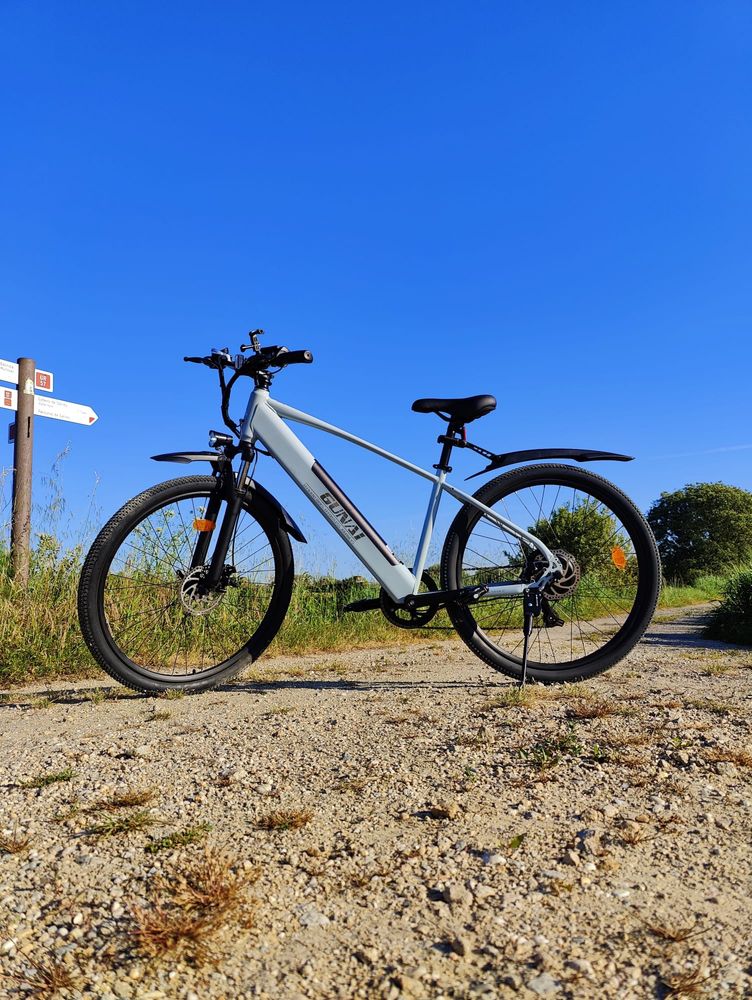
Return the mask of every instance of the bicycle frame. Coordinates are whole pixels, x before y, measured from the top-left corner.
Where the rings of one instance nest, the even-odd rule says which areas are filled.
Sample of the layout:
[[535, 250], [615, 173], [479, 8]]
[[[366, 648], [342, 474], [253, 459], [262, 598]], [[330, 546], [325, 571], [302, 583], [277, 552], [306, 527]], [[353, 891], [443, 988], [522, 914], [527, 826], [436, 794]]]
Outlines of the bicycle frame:
[[[532, 584], [508, 582], [489, 585], [485, 598], [518, 597], [528, 590], [544, 587], [553, 573], [561, 569], [559, 561], [541, 541], [483, 504], [472, 496], [448, 484], [444, 470], [434, 474], [376, 445], [333, 425], [271, 398], [267, 389], [255, 388], [251, 393], [240, 430], [241, 443], [252, 446], [258, 441], [282, 467], [396, 603], [418, 593], [442, 494], [446, 492], [463, 504], [469, 504], [481, 511], [487, 518], [517, 538], [534, 546], [548, 561], [547, 571]], [[400, 562], [383, 539], [286, 424], [285, 419], [323, 431], [376, 454], [429, 481], [433, 484], [412, 571]]]

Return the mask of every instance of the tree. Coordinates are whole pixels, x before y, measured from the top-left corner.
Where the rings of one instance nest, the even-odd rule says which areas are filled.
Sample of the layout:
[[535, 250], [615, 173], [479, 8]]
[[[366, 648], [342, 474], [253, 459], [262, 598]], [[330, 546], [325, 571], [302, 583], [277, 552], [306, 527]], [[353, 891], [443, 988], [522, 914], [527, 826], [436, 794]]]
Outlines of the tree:
[[663, 564], [664, 574], [667, 579], [691, 584], [701, 574], [721, 574], [752, 559], [752, 493], [741, 488], [716, 482], [690, 484], [672, 493], [664, 492], [650, 508], [647, 517], [656, 539]]
[[619, 530], [619, 525], [609, 510], [603, 510], [591, 500], [582, 502], [574, 508], [562, 506], [546, 518], [540, 519], [528, 529], [551, 549], [562, 549], [574, 556], [582, 574], [592, 572], [601, 575], [613, 569], [612, 550], [618, 546], [626, 550], [625, 555], [631, 554], [632, 550], [625, 534]]

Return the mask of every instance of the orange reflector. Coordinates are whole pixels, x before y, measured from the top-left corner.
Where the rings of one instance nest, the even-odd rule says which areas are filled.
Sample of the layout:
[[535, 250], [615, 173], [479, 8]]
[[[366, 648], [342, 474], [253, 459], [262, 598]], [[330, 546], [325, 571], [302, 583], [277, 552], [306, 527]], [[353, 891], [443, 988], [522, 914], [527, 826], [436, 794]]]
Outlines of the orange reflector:
[[194, 529], [199, 532], [210, 532], [215, 528], [216, 522], [206, 519], [196, 518], [193, 522]]
[[626, 569], [627, 563], [627, 559], [626, 555], [621, 547], [617, 546], [611, 550], [611, 559], [616, 568], [622, 571]]

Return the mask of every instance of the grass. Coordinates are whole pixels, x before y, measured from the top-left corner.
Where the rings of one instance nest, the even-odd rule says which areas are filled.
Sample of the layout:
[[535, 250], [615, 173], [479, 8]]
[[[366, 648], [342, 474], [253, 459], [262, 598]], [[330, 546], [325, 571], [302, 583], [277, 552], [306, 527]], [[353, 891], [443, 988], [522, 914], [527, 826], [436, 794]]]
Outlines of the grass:
[[156, 821], [154, 816], [148, 810], [142, 810], [137, 812], [123, 815], [107, 815], [91, 827], [88, 832], [94, 836], [108, 836], [141, 831], [153, 825]]
[[314, 816], [311, 810], [276, 810], [260, 817], [256, 823], [258, 829], [269, 831], [280, 831], [297, 830], [308, 824]]
[[738, 766], [748, 768], [752, 768], [752, 752], [743, 749], [721, 748], [712, 748], [704, 751], [704, 757], [707, 762], [731, 762]]
[[[15, 587], [11, 575], [7, 540], [0, 538], [0, 681], [15, 683], [40, 677], [95, 676], [99, 673], [84, 644], [77, 625], [76, 603], [79, 569], [92, 535], [92, 522], [101, 518], [92, 507], [84, 525], [72, 539], [67, 533], [67, 525], [80, 522], [68, 515], [59, 476], [64, 455], [59, 456], [47, 481], [47, 497], [34, 512], [35, 533], [28, 589]], [[396, 630], [379, 614], [342, 614], [346, 602], [378, 595], [378, 588], [355, 577], [345, 581], [303, 574], [296, 580], [290, 608], [281, 632], [272, 645], [272, 653], [321, 652], [389, 645], [403, 646], [415, 641], [436, 640], [437, 632]], [[708, 576], [699, 578], [693, 587], [665, 586], [659, 604], [667, 608], [718, 599], [728, 583], [725, 578]], [[142, 640], [155, 658], [166, 655], [176, 622], [165, 622], [162, 631], [154, 631]], [[230, 606], [225, 621], [217, 624], [242, 645], [246, 638], [242, 623], [243, 615], [235, 616]], [[253, 587], [228, 590], [227, 603], [243, 611], [246, 602], [255, 600]], [[138, 591], [128, 588], [130, 604], [120, 599], [108, 613], [114, 622], [118, 613], [137, 613]], [[334, 660], [313, 669], [344, 677], [348, 667]], [[443, 611], [432, 624], [445, 627], [449, 623]], [[96, 705], [108, 695], [94, 691], [89, 698]], [[453, 636], [449, 629], [441, 638]], [[42, 699], [36, 707], [47, 707]]]
[[[35, 535], [28, 589], [17, 588], [12, 580], [7, 540], [0, 538], [0, 682], [18, 683], [35, 679], [98, 676], [100, 672], [84, 644], [77, 624], [77, 587], [81, 563], [92, 533], [89, 519], [73, 540], [66, 536], [66, 524], [71, 523], [62, 493], [59, 460], [48, 479], [48, 494], [43, 510], [34, 512]], [[302, 574], [296, 581], [289, 611], [281, 631], [271, 646], [271, 653], [330, 652], [387, 645], [404, 646], [414, 642], [454, 636], [452, 631], [397, 630], [378, 613], [342, 614], [345, 603], [378, 595], [378, 587], [355, 578], [345, 581]], [[665, 585], [659, 606], [668, 608], [719, 599], [727, 583], [722, 577], [700, 577], [692, 587]], [[163, 632], [150, 635], [147, 642], [156, 650], [169, 650], [174, 623], [166, 622]], [[348, 668], [334, 659], [314, 669], [344, 676]], [[238, 647], [247, 639], [243, 626], [228, 613], [226, 627], [230, 633], [239, 628]], [[97, 690], [88, 695], [94, 706], [109, 695]], [[431, 625], [446, 627], [449, 622], [442, 611]], [[238, 603], [245, 588], [235, 588], [229, 598]], [[41, 698], [35, 707], [46, 707], [48, 703]], [[513, 695], [505, 707], [516, 707]], [[182, 692], [174, 691], [166, 697], [179, 697]]]
[[4, 973], [6, 978], [17, 984], [18, 989], [26, 995], [43, 1000], [50, 1000], [54, 997], [64, 995], [63, 991], [73, 991], [78, 987], [80, 978], [78, 973], [55, 957], [50, 957], [44, 960], [37, 960], [27, 957], [25, 961], [29, 967], [29, 972], [13, 973]]
[[130, 789], [123, 792], [117, 793], [106, 799], [99, 800], [87, 808], [86, 812], [112, 811], [146, 805], [153, 801], [156, 796], [156, 789], [152, 788]]
[[181, 847], [189, 846], [201, 842], [212, 829], [211, 824], [203, 823], [152, 841], [144, 848], [148, 854], [155, 854], [165, 850], [172, 850]]
[[14, 834], [4, 834], [0, 833], [0, 852], [8, 854], [19, 854], [23, 853], [28, 849], [30, 842], [29, 836], [21, 836]]
[[61, 783], [71, 781], [74, 776], [74, 771], [69, 767], [58, 772], [54, 772], [45, 774], [41, 774], [19, 784], [19, 787], [29, 789], [40, 789], [57, 783]]
[[250, 926], [251, 904], [246, 891], [261, 873], [258, 868], [242, 873], [235, 871], [230, 859], [225, 855], [207, 847], [199, 859], [180, 859], [169, 874], [155, 879], [152, 895], [146, 906], [133, 906], [132, 921], [127, 933], [137, 952], [151, 960], [168, 956], [172, 959], [183, 958], [200, 965], [211, 953], [214, 938], [224, 928], [233, 923]]

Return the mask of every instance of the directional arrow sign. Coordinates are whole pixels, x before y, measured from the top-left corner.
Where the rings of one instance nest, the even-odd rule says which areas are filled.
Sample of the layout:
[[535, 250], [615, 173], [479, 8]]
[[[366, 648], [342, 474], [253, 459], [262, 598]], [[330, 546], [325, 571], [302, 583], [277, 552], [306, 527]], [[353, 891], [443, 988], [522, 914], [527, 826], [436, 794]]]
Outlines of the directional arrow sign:
[[[17, 363], [0, 359], [0, 381], [5, 381], [18, 384], [18, 367]], [[53, 391], [53, 373], [39, 369], [35, 371], [35, 389], [49, 392]]]
[[[92, 425], [99, 417], [90, 406], [48, 397], [34, 396], [34, 411], [35, 415], [87, 425]], [[2, 388], [0, 392], [0, 406], [13, 410], [17, 410], [17, 390]]]

